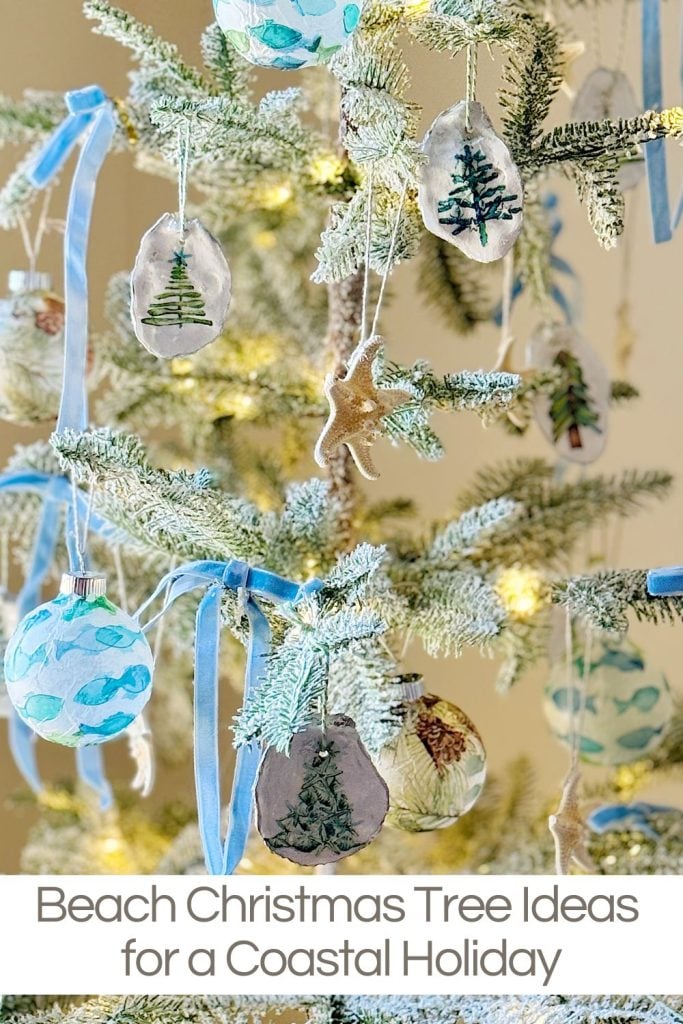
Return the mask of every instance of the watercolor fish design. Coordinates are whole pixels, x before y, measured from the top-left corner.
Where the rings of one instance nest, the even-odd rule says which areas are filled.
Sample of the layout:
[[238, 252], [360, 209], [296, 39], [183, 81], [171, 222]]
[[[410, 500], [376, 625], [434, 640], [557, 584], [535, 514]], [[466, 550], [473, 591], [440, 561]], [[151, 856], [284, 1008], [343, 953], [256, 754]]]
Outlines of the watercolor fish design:
[[33, 693], [28, 695], [23, 707], [17, 709], [24, 718], [30, 718], [37, 722], [46, 722], [51, 721], [58, 717], [64, 705], [64, 699], [53, 695], [39, 694]]
[[71, 651], [77, 651], [87, 654], [100, 654], [103, 648], [110, 648], [122, 650], [129, 649], [142, 638], [139, 630], [131, 630], [124, 626], [89, 626], [83, 629], [73, 641], [58, 641], [55, 650], [55, 659], [60, 660]]
[[628, 700], [624, 700], [617, 698], [613, 698], [618, 714], [622, 714], [632, 707], [642, 712], [646, 712], [652, 709], [656, 705], [660, 698], [662, 692], [656, 687], [652, 686], [648, 686], [637, 689]]
[[[580, 690], [572, 687], [563, 687], [553, 692], [551, 699], [558, 709], [563, 711], [570, 710], [576, 714], [582, 707], [582, 694]], [[585, 707], [587, 711], [593, 714], [597, 714], [596, 699], [594, 695], [586, 696], [585, 703]]]
[[286, 51], [300, 47], [314, 53], [321, 44], [321, 36], [316, 36], [308, 39], [299, 31], [267, 18], [262, 24], [250, 28], [250, 34], [260, 42], [275, 50]]
[[681, 815], [681, 809], [669, 806], [656, 805], [645, 802], [638, 802], [629, 804], [613, 804], [603, 806], [590, 813], [586, 821], [591, 829], [598, 834], [603, 834], [612, 830], [629, 831], [633, 829], [656, 841], [660, 839], [660, 835], [651, 824], [651, 820], [654, 816], [675, 813]]
[[42, 643], [31, 654], [27, 654], [19, 644], [13, 650], [10, 657], [5, 663], [5, 677], [7, 682], [14, 683], [25, 677], [33, 667], [46, 665], [49, 660], [48, 643]]
[[129, 726], [134, 720], [136, 716], [131, 714], [126, 714], [122, 712], [117, 712], [98, 725], [88, 725], [82, 724], [76, 736], [79, 737], [89, 737], [87, 736], [106, 738], [113, 736], [117, 734]]
[[134, 665], [126, 669], [120, 677], [116, 678], [105, 676], [91, 681], [82, 687], [73, 698], [75, 702], [87, 706], [98, 706], [107, 703], [118, 694], [126, 695], [131, 698], [143, 692], [151, 684], [151, 675], [147, 667], [140, 665]]
[[663, 725], [657, 728], [646, 726], [628, 733], [620, 737], [617, 742], [620, 747], [629, 750], [642, 750], [649, 746], [652, 740], [663, 733], [665, 726]]

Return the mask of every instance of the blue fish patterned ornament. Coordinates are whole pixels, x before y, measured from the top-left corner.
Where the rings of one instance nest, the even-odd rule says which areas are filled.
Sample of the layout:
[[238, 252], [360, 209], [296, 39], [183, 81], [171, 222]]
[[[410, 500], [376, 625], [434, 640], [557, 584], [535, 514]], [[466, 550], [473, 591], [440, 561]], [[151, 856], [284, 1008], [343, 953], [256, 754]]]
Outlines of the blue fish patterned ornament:
[[604, 805], [591, 812], [587, 819], [587, 824], [592, 831], [598, 834], [604, 834], [611, 831], [625, 832], [630, 831], [636, 831], [656, 842], [661, 838], [661, 834], [656, 830], [657, 820], [664, 816], [674, 816], [680, 820], [683, 816], [683, 811], [676, 807], [661, 805], [656, 805], [641, 801], [628, 804], [616, 804]]
[[104, 577], [87, 574], [78, 575], [66, 574], [62, 580], [61, 592], [56, 598], [33, 611], [20, 622], [8, 644], [5, 656], [5, 679], [8, 695], [21, 719], [43, 738], [66, 746], [77, 747], [102, 743], [124, 732], [141, 713], [151, 694], [153, 658], [148, 642], [136, 622], [106, 599]]
[[673, 711], [673, 701], [667, 681], [661, 673], [648, 668], [641, 651], [627, 640], [619, 643], [603, 639], [594, 641], [589, 670], [585, 679], [585, 702], [583, 697], [584, 655], [576, 655], [572, 665], [572, 678], [568, 681], [566, 665], [555, 665], [545, 691], [544, 713], [554, 735], [563, 745], [571, 746], [574, 727], [580, 722], [579, 751], [582, 760], [600, 765], [619, 765], [646, 757], [659, 746], [668, 729]]
[[355, 2], [340, 0], [214, 0], [215, 15], [228, 40], [245, 59], [256, 65], [284, 70], [291, 70], [324, 64], [346, 43], [358, 25], [362, 10], [362, 0]]

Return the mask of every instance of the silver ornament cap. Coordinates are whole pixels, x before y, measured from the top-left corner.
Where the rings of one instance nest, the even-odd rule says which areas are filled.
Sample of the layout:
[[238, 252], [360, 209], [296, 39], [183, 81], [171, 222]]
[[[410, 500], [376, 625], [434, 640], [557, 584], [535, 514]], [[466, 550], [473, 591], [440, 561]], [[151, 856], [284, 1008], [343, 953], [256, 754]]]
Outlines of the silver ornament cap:
[[36, 271], [18, 270], [10, 270], [8, 277], [8, 287], [11, 294], [16, 295], [25, 294], [40, 291], [49, 292], [52, 285], [51, 277], [49, 273]]
[[63, 573], [60, 588], [60, 594], [73, 594], [81, 598], [94, 598], [106, 596], [107, 578], [103, 574], [86, 573]]
[[402, 699], [405, 703], [417, 701], [424, 695], [425, 691], [424, 683], [422, 677], [417, 675], [405, 676], [401, 682], [401, 687]]

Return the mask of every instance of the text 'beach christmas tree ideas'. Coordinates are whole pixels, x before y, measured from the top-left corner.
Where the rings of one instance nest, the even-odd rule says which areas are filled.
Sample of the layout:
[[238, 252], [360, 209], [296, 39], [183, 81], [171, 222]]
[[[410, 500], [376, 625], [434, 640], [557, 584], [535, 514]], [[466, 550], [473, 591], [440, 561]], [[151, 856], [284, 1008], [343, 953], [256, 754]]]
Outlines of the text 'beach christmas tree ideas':
[[[126, 96], [110, 95], [108, 83], [2, 100], [0, 137], [21, 147], [19, 162], [0, 194], [0, 224], [21, 238], [27, 255], [0, 309], [0, 409], [9, 423], [44, 427], [43, 439], [18, 446], [0, 480], [0, 538], [4, 546], [5, 711], [15, 764], [39, 811], [24, 857], [27, 865], [105, 871], [287, 871], [336, 865], [340, 871], [438, 870], [674, 873], [681, 862], [682, 809], [649, 799], [646, 787], [683, 762], [681, 717], [669, 681], [627, 633], [634, 621], [679, 621], [683, 573], [611, 568], [621, 522], [671, 491], [670, 474], [648, 468], [606, 472], [599, 465], [638, 390], [632, 378], [629, 245], [636, 196], [652, 218], [650, 245], [674, 254], [678, 223], [673, 156], [683, 130], [683, 112], [663, 100], [658, 4], [642, 3], [643, 87], [624, 60], [625, 40], [640, 28], [624, 3], [615, 50], [599, 22], [612, 25], [616, 10], [529, 2], [245, 4], [218, 0], [195, 67], [151, 27], [106, 0], [87, 0], [83, 11], [97, 32], [127, 47], [133, 62]], [[424, 655], [455, 660], [470, 648], [498, 662], [500, 690], [525, 686], [535, 665], [544, 665], [543, 713], [568, 762], [560, 793], [553, 776], [529, 804], [529, 767], [518, 762], [499, 779], [487, 779], [486, 737], [476, 710], [439, 697], [415, 667]], [[154, 209], [130, 271], [111, 267], [104, 331], [88, 330], [87, 263], [107, 258], [88, 238], [100, 170], [117, 152], [178, 187], [173, 210]], [[373, 494], [386, 439], [435, 464], [445, 455], [436, 414], [475, 414], [514, 454], [457, 485], [454, 505], [432, 522], [419, 521], [409, 478], [394, 502]], [[411, 364], [393, 358], [394, 338], [382, 336], [398, 264], [447, 324], [471, 369], [437, 374], [413, 340]], [[586, 336], [584, 307], [597, 298], [562, 252], [569, 222], [587, 215], [592, 245], [612, 250], [623, 301], [615, 312], [615, 371]], [[412, 52], [451, 55], [452, 102], [424, 133], [408, 79]], [[160, 813], [146, 799], [154, 779], [194, 762], [196, 802]], [[43, 781], [38, 756], [44, 740], [74, 749], [74, 782]], [[61, 227], [65, 254], [62, 300], [41, 268], [42, 242]], [[135, 798], [106, 770], [103, 749], [123, 740], [135, 761]], [[498, 352], [489, 362], [474, 337], [499, 329]], [[234, 722], [220, 682], [228, 679], [242, 691]], [[481, 102], [482, 61], [497, 88]], [[529, 455], [529, 443], [545, 437], [546, 458]], [[222, 792], [234, 744], [234, 775]]]

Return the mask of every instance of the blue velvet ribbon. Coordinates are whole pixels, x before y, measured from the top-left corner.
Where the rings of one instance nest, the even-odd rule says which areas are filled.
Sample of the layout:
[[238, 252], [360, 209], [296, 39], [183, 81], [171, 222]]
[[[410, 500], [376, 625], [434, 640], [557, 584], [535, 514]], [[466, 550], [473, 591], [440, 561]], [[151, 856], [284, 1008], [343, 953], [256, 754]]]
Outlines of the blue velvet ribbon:
[[[27, 576], [17, 598], [17, 610], [20, 620], [39, 604], [44, 581], [53, 563], [63, 507], [71, 511], [72, 495], [70, 482], [65, 476], [54, 476], [29, 469], [0, 473], [0, 491], [41, 495], [43, 503]], [[39, 794], [43, 788], [36, 760], [36, 734], [13, 710], [9, 720], [9, 740], [10, 750], [19, 771], [34, 793]], [[77, 766], [80, 778], [99, 794], [102, 810], [112, 805], [112, 791], [104, 773], [102, 749], [98, 746], [90, 746], [77, 751]], [[90, 521], [92, 530], [112, 541], [116, 539], [118, 531], [93, 511]], [[77, 497], [81, 517], [87, 516], [88, 498], [79, 490]], [[71, 557], [75, 559], [75, 537], [67, 530], [67, 542], [71, 549]]]
[[88, 422], [88, 409], [86, 383], [88, 322], [87, 249], [97, 178], [111, 145], [116, 127], [116, 117], [112, 103], [100, 87], [95, 85], [65, 94], [69, 114], [47, 143], [28, 175], [30, 182], [37, 188], [44, 188], [57, 176], [80, 139], [86, 136], [72, 181], [66, 224], [64, 253], [65, 321], [65, 352], [62, 396], [57, 426], [58, 433], [67, 429], [84, 431]]
[[[683, 212], [683, 194], [673, 215], [670, 206], [665, 139], [655, 139], [644, 145], [653, 235], [655, 243], [662, 243], [670, 240]], [[643, 103], [646, 110], [663, 110], [663, 80], [660, 0], [642, 0], [641, 22]]]
[[230, 875], [235, 871], [244, 854], [251, 822], [254, 792], [260, 759], [260, 748], [256, 742], [245, 744], [238, 749], [229, 804], [227, 833], [223, 841], [220, 777], [218, 688], [222, 595], [226, 589], [237, 592], [242, 600], [250, 631], [246, 663], [244, 696], [245, 701], [254, 696], [264, 676], [270, 645], [270, 627], [256, 598], [264, 598], [275, 603], [296, 604], [322, 586], [321, 580], [313, 580], [301, 585], [259, 568], [252, 568], [240, 561], [225, 562], [195, 561], [169, 572], [137, 613], [138, 618], [165, 592], [165, 600], [161, 611], [146, 623], [144, 630], [150, 629], [175, 601], [184, 594], [199, 589], [205, 590], [196, 614], [194, 681], [195, 700], [194, 763], [199, 826], [207, 869], [213, 875]]
[[683, 566], [674, 566], [650, 570], [647, 575], [647, 589], [649, 594], [654, 597], [661, 596], [683, 596]]

